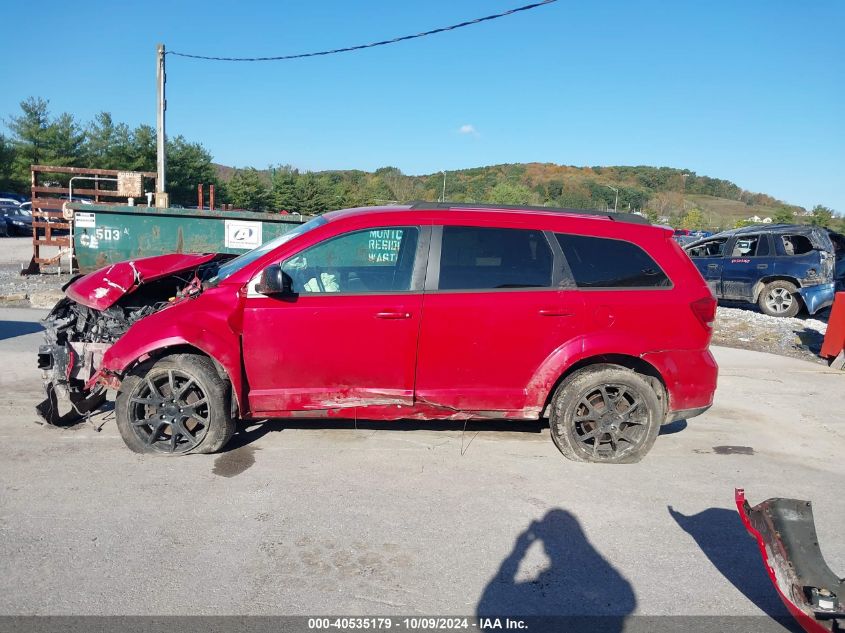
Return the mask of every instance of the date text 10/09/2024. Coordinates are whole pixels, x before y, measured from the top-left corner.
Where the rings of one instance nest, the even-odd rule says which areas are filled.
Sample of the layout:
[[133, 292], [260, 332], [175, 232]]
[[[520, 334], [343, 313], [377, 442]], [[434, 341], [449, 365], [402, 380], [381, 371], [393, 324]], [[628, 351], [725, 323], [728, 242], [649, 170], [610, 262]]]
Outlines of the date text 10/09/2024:
[[389, 630], [393, 629], [415, 631], [428, 630], [524, 630], [528, 628], [527, 623], [521, 619], [503, 618], [480, 618], [476, 620], [464, 617], [409, 617], [401, 618], [379, 617], [340, 617], [336, 618], [308, 618], [308, 630]]

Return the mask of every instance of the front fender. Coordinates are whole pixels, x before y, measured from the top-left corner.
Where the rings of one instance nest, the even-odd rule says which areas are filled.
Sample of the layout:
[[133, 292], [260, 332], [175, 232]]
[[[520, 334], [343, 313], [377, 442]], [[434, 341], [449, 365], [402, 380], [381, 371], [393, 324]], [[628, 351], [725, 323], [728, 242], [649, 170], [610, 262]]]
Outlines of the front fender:
[[240, 332], [233, 327], [231, 321], [232, 306], [227, 306], [227, 310], [221, 310], [220, 302], [209, 295], [202, 295], [194, 300], [187, 300], [138, 321], [115, 343], [104, 354], [99, 374], [123, 375], [136, 364], [156, 352], [177, 346], [186, 345], [197, 349], [217, 362], [226, 373], [232, 385], [233, 394], [242, 413], [241, 403], [246, 403], [245, 392], [245, 383], [241, 369]]

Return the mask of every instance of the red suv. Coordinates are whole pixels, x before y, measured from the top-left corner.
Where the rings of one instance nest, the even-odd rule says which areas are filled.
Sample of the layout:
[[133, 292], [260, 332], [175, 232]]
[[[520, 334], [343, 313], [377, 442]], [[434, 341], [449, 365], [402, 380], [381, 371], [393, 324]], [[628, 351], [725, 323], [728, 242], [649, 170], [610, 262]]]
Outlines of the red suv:
[[47, 319], [49, 343], [38, 354], [49, 392], [40, 412], [48, 418], [58, 416], [56, 392], [69, 396], [78, 412], [101, 406], [107, 389], [116, 389], [116, 420], [125, 443], [137, 452], [208, 453], [220, 450], [234, 433], [236, 419], [358, 417], [369, 419], [550, 419], [551, 437], [564, 455], [577, 461], [636, 462], [652, 447], [662, 423], [699, 415], [712, 404], [718, 369], [708, 349], [716, 303], [703, 278], [666, 229], [650, 226], [639, 216], [536, 208], [491, 208], [425, 203], [408, 206], [348, 209], [320, 216], [241, 256], [173, 254], [117, 264], [75, 280]]

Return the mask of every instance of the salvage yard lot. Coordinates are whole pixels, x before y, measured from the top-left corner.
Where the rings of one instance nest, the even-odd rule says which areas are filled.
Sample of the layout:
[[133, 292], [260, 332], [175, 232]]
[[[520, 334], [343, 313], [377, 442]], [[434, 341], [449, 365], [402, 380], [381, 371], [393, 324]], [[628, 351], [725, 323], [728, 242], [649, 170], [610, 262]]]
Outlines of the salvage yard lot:
[[477, 614], [494, 604], [504, 611], [537, 610], [545, 614], [674, 614], [787, 615], [766, 576], [754, 543], [744, 531], [733, 506], [733, 487], [745, 487], [752, 505], [774, 495], [812, 499], [823, 553], [836, 574], [845, 574], [845, 541], [840, 530], [845, 504], [839, 488], [845, 474], [845, 373], [793, 359], [723, 348], [714, 350], [722, 370], [714, 408], [699, 418], [667, 427], [643, 463], [625, 466], [579, 464], [562, 459], [541, 424], [469, 423], [464, 434], [461, 424], [338, 422], [269, 423], [236, 435], [227, 453], [171, 459], [133, 454], [125, 448], [108, 413], [68, 429], [38, 426], [33, 408], [42, 396], [33, 354], [41, 338], [36, 321], [45, 311], [0, 308], [0, 613], [11, 614]]

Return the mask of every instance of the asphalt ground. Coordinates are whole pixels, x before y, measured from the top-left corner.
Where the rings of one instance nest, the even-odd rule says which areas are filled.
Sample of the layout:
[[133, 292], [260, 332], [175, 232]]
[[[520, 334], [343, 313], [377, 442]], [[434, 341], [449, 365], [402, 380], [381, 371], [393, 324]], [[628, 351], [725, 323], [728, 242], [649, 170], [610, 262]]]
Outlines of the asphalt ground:
[[743, 350], [715, 348], [722, 373], [714, 407], [704, 416], [665, 427], [652, 452], [640, 464], [619, 466], [578, 464], [565, 460], [553, 446], [545, 426], [538, 423], [455, 423], [275, 422], [242, 430], [223, 454], [174, 458], [138, 455], [124, 447], [109, 412], [70, 428], [39, 426], [33, 408], [42, 395], [34, 354], [42, 335], [37, 324], [44, 310], [1, 308], [0, 313], [0, 614], [68, 615], [401, 614], [475, 615], [493, 612], [579, 615], [786, 616], [767, 577], [755, 544], [743, 529], [733, 504], [734, 487], [744, 487], [752, 504], [777, 496], [812, 499], [821, 547], [834, 573], [845, 575], [845, 498], [841, 493], [845, 467], [845, 373], [794, 359]]

